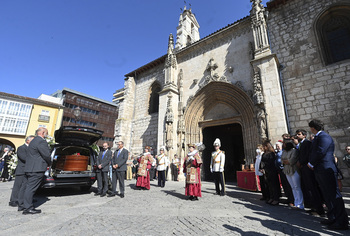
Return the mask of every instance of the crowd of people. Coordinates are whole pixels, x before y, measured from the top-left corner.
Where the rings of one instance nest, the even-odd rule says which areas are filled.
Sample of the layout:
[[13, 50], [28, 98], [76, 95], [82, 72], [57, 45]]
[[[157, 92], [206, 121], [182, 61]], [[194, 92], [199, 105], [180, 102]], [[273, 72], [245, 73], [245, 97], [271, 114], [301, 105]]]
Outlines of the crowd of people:
[[[334, 140], [323, 129], [323, 123], [318, 120], [311, 120], [309, 125], [312, 136], [308, 139], [306, 130], [298, 129], [294, 135], [283, 134], [281, 139], [273, 145], [267, 140], [257, 147], [257, 154], [255, 164], [255, 171], [262, 194], [261, 200], [271, 205], [288, 204], [290, 208], [301, 210], [310, 207], [309, 214], [323, 216], [327, 215], [327, 219], [322, 220], [321, 224], [328, 225], [328, 229], [339, 230], [348, 229], [348, 218], [341, 192], [341, 173], [337, 165], [337, 159], [334, 154]], [[97, 191], [94, 196], [103, 196], [113, 197], [118, 194], [117, 183], [119, 183], [119, 196], [124, 199], [125, 193], [125, 179], [136, 179], [135, 190], [150, 190], [150, 181], [157, 179], [159, 187], [164, 188], [167, 178], [167, 174], [170, 166], [173, 181], [178, 181], [178, 177], [181, 167], [185, 176], [185, 194], [189, 200], [196, 201], [202, 196], [201, 189], [201, 166], [203, 162], [196, 144], [188, 144], [189, 151], [182, 164], [176, 153], [170, 164], [164, 148], [160, 148], [158, 155], [152, 155], [150, 146], [146, 146], [143, 153], [139, 156], [130, 158], [128, 150], [124, 148], [124, 143], [119, 140], [117, 149], [113, 154], [107, 142], [103, 144], [103, 149], [99, 154], [96, 161]], [[16, 176], [9, 204], [11, 206], [18, 206], [18, 211], [23, 211], [23, 214], [36, 214], [42, 212], [33, 206], [33, 196], [40, 185], [45, 171], [50, 164], [50, 151], [45, 138], [48, 132], [46, 128], [39, 128], [36, 132], [36, 136], [27, 137], [24, 144], [17, 149], [18, 163], [15, 174]], [[225, 196], [224, 168], [225, 164], [225, 152], [221, 148], [221, 140], [217, 138], [213, 144], [215, 151], [211, 153], [210, 169], [214, 178], [216, 195]], [[5, 161], [10, 157], [10, 149], [4, 149], [4, 153], [0, 156], [2, 167], [6, 166]], [[341, 160], [350, 168], [350, 146], [346, 146], [346, 154]], [[8, 179], [8, 171], [4, 167], [1, 174], [2, 179]], [[282, 188], [286, 199], [282, 199]]]
[[[318, 120], [313, 120], [309, 122], [310, 130], [313, 135], [311, 140], [307, 139], [307, 131], [299, 128], [294, 135], [286, 134], [282, 134], [282, 139], [275, 144], [275, 148], [268, 140], [257, 146], [257, 154], [255, 164], [255, 174], [259, 180], [262, 194], [261, 200], [264, 200], [268, 204], [276, 206], [282, 203], [288, 204], [292, 208], [305, 211], [305, 207], [312, 209], [307, 212], [316, 215], [325, 216], [327, 211], [327, 219], [321, 221], [321, 224], [327, 225], [329, 229], [338, 230], [348, 229], [348, 217], [339, 187], [339, 181], [341, 173], [336, 164], [336, 159], [334, 155], [334, 143], [332, 138], [327, 133], [323, 131], [323, 123]], [[350, 147], [346, 147], [347, 155], [344, 156], [343, 161], [350, 165]], [[286, 200], [282, 200], [281, 186], [283, 188]]]
[[[108, 192], [108, 172], [112, 173], [112, 186], [107, 197], [113, 197], [117, 195], [117, 179], [119, 183], [120, 197], [124, 197], [125, 187], [124, 183], [125, 177], [125, 171], [130, 168], [132, 177], [136, 180], [135, 190], [150, 190], [151, 187], [150, 182], [157, 178], [159, 187], [164, 188], [167, 180], [169, 166], [170, 168], [173, 181], [179, 181], [178, 176], [182, 166], [186, 181], [185, 195], [188, 196], [188, 200], [197, 201], [202, 196], [201, 191], [201, 170], [202, 160], [197, 149], [197, 144], [188, 144], [189, 152], [184, 159], [184, 163], [180, 163], [180, 159], [176, 153], [171, 163], [165, 153], [165, 149], [161, 147], [158, 155], [153, 156], [150, 147], [146, 146], [143, 153], [139, 156], [128, 160], [128, 152], [124, 147], [124, 142], [118, 141], [118, 149], [112, 155], [107, 143], [103, 144], [103, 151], [101, 151], [97, 159], [97, 191], [94, 196], [105, 197]], [[215, 150], [212, 154], [210, 166], [210, 170], [213, 174], [215, 182], [216, 194], [221, 196], [225, 195], [224, 167], [225, 163], [225, 155], [224, 151], [220, 150], [221, 144], [220, 139], [216, 138], [213, 145]]]

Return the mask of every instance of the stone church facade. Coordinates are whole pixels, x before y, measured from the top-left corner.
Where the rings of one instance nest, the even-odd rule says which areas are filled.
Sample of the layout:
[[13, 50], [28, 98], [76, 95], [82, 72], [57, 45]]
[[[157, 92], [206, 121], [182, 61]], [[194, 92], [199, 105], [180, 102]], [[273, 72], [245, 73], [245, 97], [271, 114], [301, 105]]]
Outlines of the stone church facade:
[[176, 38], [169, 36], [167, 54], [127, 74], [122, 95], [117, 98], [120, 103], [119, 118], [116, 122], [115, 141], [122, 140], [134, 156], [141, 153], [144, 146], [149, 145], [156, 151], [164, 145], [170, 158], [176, 153], [183, 159], [189, 143], [202, 143], [206, 147], [203, 151], [203, 179], [210, 179], [209, 166], [212, 144], [215, 138], [220, 138], [227, 157], [225, 166], [226, 178], [233, 179], [235, 171], [240, 169], [241, 163], [250, 164], [254, 162], [256, 145], [268, 138], [273, 143], [280, 139], [282, 134], [288, 132], [292, 134], [299, 128], [308, 130], [308, 121], [314, 118], [320, 119], [326, 123], [325, 129], [332, 135], [336, 144], [336, 156], [343, 157], [345, 145], [350, 144], [350, 108], [349, 104], [350, 76], [350, 38], [350, 1], [330, 0], [275, 0], [268, 2], [267, 9], [263, 7], [260, 0], [250, 0], [252, 7], [248, 16], [200, 40], [199, 25], [191, 9], [184, 9], [180, 16]]

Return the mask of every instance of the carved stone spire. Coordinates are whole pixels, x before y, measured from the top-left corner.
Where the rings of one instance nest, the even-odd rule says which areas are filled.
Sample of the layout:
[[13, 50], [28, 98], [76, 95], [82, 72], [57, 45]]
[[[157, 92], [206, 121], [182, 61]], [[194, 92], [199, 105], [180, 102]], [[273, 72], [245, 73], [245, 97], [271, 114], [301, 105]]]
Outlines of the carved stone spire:
[[171, 33], [169, 36], [168, 46], [167, 57], [165, 65], [165, 68], [172, 67], [176, 69], [177, 65], [177, 62], [176, 57], [174, 53], [174, 43], [173, 36]]
[[265, 10], [263, 5], [261, 4], [262, 0], [250, 0], [251, 3], [252, 1], [252, 8], [250, 12], [251, 22], [252, 20], [252, 25], [254, 40], [255, 51], [255, 55], [260, 54], [266, 52], [270, 52], [269, 44], [267, 34], [267, 28], [266, 21], [264, 15]]

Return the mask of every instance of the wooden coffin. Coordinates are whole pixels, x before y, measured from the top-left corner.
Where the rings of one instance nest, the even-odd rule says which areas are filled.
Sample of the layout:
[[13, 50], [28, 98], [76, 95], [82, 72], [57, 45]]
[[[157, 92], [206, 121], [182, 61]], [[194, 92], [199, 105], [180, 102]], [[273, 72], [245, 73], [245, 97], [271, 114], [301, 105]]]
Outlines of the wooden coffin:
[[88, 156], [80, 155], [68, 155], [64, 156], [61, 156], [58, 161], [56, 165], [56, 169], [59, 169], [65, 171], [85, 171], [87, 170], [89, 157]]

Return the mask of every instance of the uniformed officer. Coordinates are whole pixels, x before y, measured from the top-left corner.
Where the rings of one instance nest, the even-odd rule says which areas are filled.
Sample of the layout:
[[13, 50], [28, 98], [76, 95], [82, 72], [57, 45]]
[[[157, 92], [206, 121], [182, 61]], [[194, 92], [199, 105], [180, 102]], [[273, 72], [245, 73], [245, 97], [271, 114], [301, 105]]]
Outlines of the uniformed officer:
[[[215, 150], [212, 154], [211, 158], [210, 169], [214, 176], [216, 191], [216, 195], [224, 196], [225, 194], [225, 190], [224, 171], [225, 159], [225, 155], [224, 151], [220, 150], [221, 144], [220, 138], [216, 138], [213, 145], [215, 149]], [[221, 192], [220, 190], [220, 186], [218, 185], [221, 185]]]

